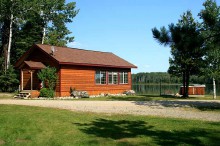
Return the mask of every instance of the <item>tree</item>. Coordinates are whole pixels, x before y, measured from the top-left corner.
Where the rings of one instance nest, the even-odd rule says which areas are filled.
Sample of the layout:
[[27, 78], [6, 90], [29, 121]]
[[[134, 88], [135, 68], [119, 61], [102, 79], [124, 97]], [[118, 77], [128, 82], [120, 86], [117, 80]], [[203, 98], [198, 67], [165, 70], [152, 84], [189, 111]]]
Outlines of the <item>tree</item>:
[[66, 3], [65, 0], [34, 0], [30, 1], [18, 0], [0, 0], [0, 62], [1, 64], [0, 69], [6, 74], [8, 73], [7, 70], [9, 68], [10, 64], [14, 64], [21, 55], [35, 43], [41, 43], [53, 45], [64, 46], [69, 42], [73, 41], [74, 37], [70, 36], [70, 32], [66, 26], [66, 24], [72, 22], [74, 17], [78, 14], [78, 10], [76, 10], [75, 2]]
[[38, 3], [38, 7], [34, 10], [37, 10], [42, 19], [43, 24], [43, 28], [42, 33], [43, 31], [42, 40], [42, 44], [47, 44], [59, 46], [65, 46], [68, 42], [72, 42], [74, 38], [68, 35], [71, 34], [71, 33], [66, 26], [66, 23], [71, 23], [73, 18], [76, 16], [79, 10], [75, 10], [76, 8], [76, 3], [72, 2], [65, 4], [65, 0], [53, 0], [55, 1], [47, 0], [34, 0], [34, 3]]
[[171, 50], [171, 54], [172, 56], [169, 60], [170, 66], [168, 70], [170, 74], [178, 76], [182, 75], [182, 83], [184, 88], [184, 92], [183, 96], [188, 98], [188, 89], [190, 76], [199, 72], [200, 70], [201, 65], [203, 65], [203, 61], [204, 51], [202, 47], [203, 43], [203, 38], [200, 32], [199, 30], [198, 32], [199, 27], [199, 23], [194, 20], [190, 11], [187, 11], [187, 12], [183, 14], [177, 24], [171, 24], [170, 23], [168, 31], [165, 27], [161, 27], [159, 31], [156, 27], [152, 29], [153, 37], [157, 40], [159, 44], [166, 46], [170, 46]]
[[[15, 48], [16, 50], [19, 46], [19, 50], [24, 50], [23, 52], [27, 50], [32, 44], [40, 41], [46, 44], [56, 45], [61, 46], [65, 46], [69, 42], [73, 41], [74, 37], [70, 36], [70, 32], [66, 26], [66, 24], [72, 22], [72, 19], [76, 16], [78, 12], [75, 7], [75, 2], [65, 3], [65, 0], [53, 0], [55, 1], [47, 0], [34, 0], [30, 1], [16, 0], [0, 0], [0, 25], [1, 29], [0, 32], [1, 40], [0, 52], [4, 60], [4, 66], [5, 72], [10, 64], [11, 58], [11, 51], [16, 53]], [[34, 42], [29, 42], [27, 47], [21, 48], [17, 41], [25, 41], [21, 43], [27, 43], [28, 37], [33, 38], [31, 37], [37, 38], [33, 35], [27, 35], [23, 33], [29, 33], [23, 29], [27, 29], [28, 24], [29, 28], [33, 28], [31, 32], [34, 32], [33, 29], [37, 29], [34, 31], [38, 32], [37, 36], [41, 35], [40, 40], [34, 40]], [[37, 26], [29, 26], [33, 24]], [[15, 39], [14, 35], [17, 36]], [[20, 36], [23, 35], [23, 38]]]
[[202, 24], [202, 28], [201, 30], [204, 37], [205, 38], [204, 45], [207, 51], [206, 50], [205, 58], [206, 62], [206, 66], [203, 70], [205, 75], [208, 77], [213, 79], [213, 98], [216, 99], [216, 91], [215, 82], [216, 78], [218, 81], [220, 78], [220, 46], [219, 48], [220, 42], [220, 7], [218, 6], [217, 5], [216, 1], [211, 0], [207, 0], [203, 5], [205, 9], [201, 10], [201, 11], [199, 14], [200, 18], [203, 20]]
[[1, 0], [0, 6], [0, 10], [1, 36], [1, 47], [0, 52], [3, 54], [2, 58], [4, 58], [4, 71], [6, 72], [10, 65], [10, 58], [12, 41], [13, 33], [13, 26], [14, 22], [18, 22], [22, 16], [21, 14], [23, 14], [22, 7], [24, 4], [24, 2], [20, 0], [8, 0], [10, 1], [5, 0]]
[[8, 70], [7, 70], [5, 74], [2, 70], [0, 73], [0, 88], [1, 86], [0, 91], [3, 92], [13, 92], [18, 89], [19, 80], [17, 79], [17, 75], [14, 70], [12, 66], [10, 66]]

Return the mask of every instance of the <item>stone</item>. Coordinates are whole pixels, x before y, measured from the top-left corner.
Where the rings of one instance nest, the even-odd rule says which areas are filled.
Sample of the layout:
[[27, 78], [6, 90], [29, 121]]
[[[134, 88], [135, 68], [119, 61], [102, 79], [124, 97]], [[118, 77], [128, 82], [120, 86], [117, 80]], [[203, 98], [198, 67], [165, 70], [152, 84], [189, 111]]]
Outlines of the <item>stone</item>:
[[135, 95], [135, 91], [133, 90], [127, 90], [123, 92], [123, 94], [130, 95]]
[[77, 98], [75, 97], [80, 98], [88, 98], [89, 96], [87, 92], [88, 91], [78, 91], [74, 90], [73, 92], [72, 90], [71, 96]]

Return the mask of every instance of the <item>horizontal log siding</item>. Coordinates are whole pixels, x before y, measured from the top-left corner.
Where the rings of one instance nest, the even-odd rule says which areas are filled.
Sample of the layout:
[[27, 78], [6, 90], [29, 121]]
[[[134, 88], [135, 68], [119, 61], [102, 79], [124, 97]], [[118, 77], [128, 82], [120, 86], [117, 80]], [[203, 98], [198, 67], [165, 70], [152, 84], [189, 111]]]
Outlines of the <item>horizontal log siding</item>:
[[30, 75], [29, 70], [23, 70], [23, 86], [24, 90], [30, 90], [31, 86], [31, 73]]
[[57, 97], [61, 96], [60, 91], [60, 71], [61, 70], [57, 69], [58, 70], [57, 74], [57, 78], [55, 90], [55, 96]]
[[[23, 70], [23, 86], [24, 90], [31, 90], [31, 70], [25, 69], [27, 70]], [[39, 86], [40, 84], [39, 80], [37, 76], [38, 70], [32, 70], [33, 78], [33, 90], [39, 90]]]
[[[97, 95], [103, 93], [108, 93], [115, 94], [122, 93], [126, 90], [130, 90], [131, 88], [131, 74], [130, 69], [125, 70], [128, 71], [128, 84], [122, 84], [124, 85], [119, 84], [115, 85], [97, 85], [95, 82], [95, 71], [99, 69], [98, 68], [86, 67], [73, 66], [69, 66], [65, 65], [66, 66], [62, 66], [60, 71], [61, 71], [61, 96], [69, 96], [70, 94], [70, 87], [77, 89], [75, 90], [83, 91], [87, 91], [89, 95]], [[117, 69], [117, 71], [120, 71], [120, 69]], [[108, 70], [106, 69], [100, 69], [103, 70]], [[115, 69], [110, 70], [113, 71], [111, 70], [116, 71]]]

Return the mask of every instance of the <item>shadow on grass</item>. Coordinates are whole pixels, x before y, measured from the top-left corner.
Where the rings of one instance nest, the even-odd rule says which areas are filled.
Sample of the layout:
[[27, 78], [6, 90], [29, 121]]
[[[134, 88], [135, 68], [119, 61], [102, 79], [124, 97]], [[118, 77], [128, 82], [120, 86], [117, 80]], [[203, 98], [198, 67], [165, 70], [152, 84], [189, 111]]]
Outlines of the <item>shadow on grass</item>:
[[[205, 130], [201, 128], [197, 129], [188, 129], [183, 131], [173, 130], [175, 131], [169, 130], [171, 131], [159, 130], [155, 128], [155, 127], [148, 124], [147, 122], [139, 120], [138, 121], [120, 120], [116, 121], [112, 120], [108, 120], [101, 118], [96, 120], [89, 123], [82, 124], [80, 123], [72, 123], [75, 125], [79, 126], [79, 129], [83, 132], [87, 134], [93, 135], [97, 137], [108, 138], [115, 140], [125, 139], [132, 138], [139, 138], [135, 143], [135, 144], [142, 145], [147, 145], [152, 144], [152, 142], [159, 145], [206, 145], [203, 140], [202, 142], [200, 138], [206, 138], [204, 139], [208, 140], [210, 145], [215, 145], [219, 140], [218, 134], [212, 131]], [[128, 142], [127, 140], [126, 144], [131, 145], [133, 144]], [[146, 138], [151, 140], [147, 141]], [[122, 143], [120, 144], [124, 144], [126, 143]], [[139, 139], [143, 138], [142, 140]], [[145, 141], [144, 143], [142, 142]]]

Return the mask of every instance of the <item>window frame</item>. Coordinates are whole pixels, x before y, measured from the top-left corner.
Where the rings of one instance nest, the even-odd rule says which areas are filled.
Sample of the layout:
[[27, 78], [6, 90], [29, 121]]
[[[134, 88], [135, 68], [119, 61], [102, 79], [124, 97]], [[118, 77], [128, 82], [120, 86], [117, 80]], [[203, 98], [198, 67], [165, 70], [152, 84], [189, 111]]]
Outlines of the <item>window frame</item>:
[[[119, 72], [118, 71], [108, 71], [108, 83], [109, 85], [118, 85], [119, 84]], [[115, 80], [115, 75], [116, 75], [117, 79]], [[110, 78], [111, 78], [111, 82], [110, 82]], [[111, 77], [109, 75], [111, 75]], [[116, 81], [116, 82], [115, 81]]]
[[[120, 71], [119, 74], [120, 79], [119, 80], [119, 84], [129, 84], [129, 80], [128, 73], [127, 71]], [[121, 80], [121, 78], [122, 79], [122, 83]], [[122, 74], [122, 78], [121, 77]], [[125, 75], [126, 75], [126, 76], [125, 77]], [[128, 78], [125, 78], [126, 77]], [[126, 79], [126, 80], [125, 81], [125, 79]], [[126, 81], [128, 82], [125, 82]]]
[[[106, 85], [107, 83], [107, 71], [101, 70], [96, 70], [95, 73], [95, 84], [98, 85]], [[106, 83], [102, 83], [102, 79], [104, 76], [105, 81], [104, 82]], [[99, 75], [99, 82], [97, 82], [97, 75]], [[105, 74], [105, 78], [104, 75], [102, 78], [101, 75], [103, 73]], [[98, 71], [99, 74], [97, 74]]]
[[[128, 71], [124, 71], [110, 70], [95, 70], [95, 84], [98, 85], [122, 85], [129, 84], [129, 73]], [[102, 74], [106, 75], [104, 77], [104, 79], [102, 82], [102, 78], [103, 79]], [[99, 76], [99, 82], [97, 82], [97, 76]], [[115, 77], [116, 75], [117, 79], [115, 81]], [[105, 82], [103, 83], [102, 83], [103, 81]], [[111, 79], [111, 83], [110, 81]]]

